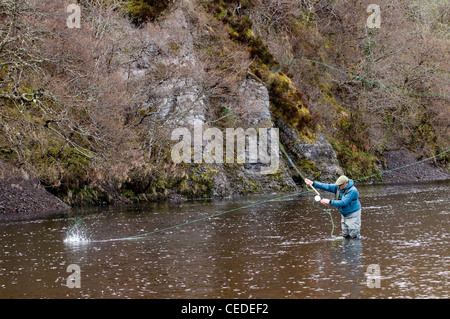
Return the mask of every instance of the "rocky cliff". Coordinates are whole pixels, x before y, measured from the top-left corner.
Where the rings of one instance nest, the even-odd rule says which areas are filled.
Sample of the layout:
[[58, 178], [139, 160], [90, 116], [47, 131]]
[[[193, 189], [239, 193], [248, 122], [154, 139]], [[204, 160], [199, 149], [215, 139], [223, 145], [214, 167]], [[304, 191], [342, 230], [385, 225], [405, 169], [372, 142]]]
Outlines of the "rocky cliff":
[[[64, 1], [37, 2], [8, 0], [2, 3], [2, 45], [0, 49], [0, 99], [1, 107], [0, 158], [35, 178], [38, 193], [45, 189], [69, 205], [198, 198], [299, 190], [304, 183], [279, 149], [278, 140], [296, 165], [309, 178], [331, 181], [344, 172], [354, 179], [379, 172], [391, 164], [389, 154], [402, 149], [416, 159], [442, 151], [449, 142], [444, 133], [446, 110], [441, 97], [419, 99], [405, 90], [399, 93], [388, 92], [391, 103], [385, 104], [379, 88], [337, 76], [323, 66], [333, 64], [367, 77], [377, 77], [381, 80], [402, 78], [402, 71], [385, 78], [376, 61], [397, 44], [388, 43], [388, 33], [367, 33], [359, 27], [348, 27], [354, 22], [348, 14], [356, 6], [270, 1], [136, 1], [132, 0], [96, 1], [78, 1], [81, 11], [80, 28], [67, 28]], [[422, 70], [423, 62], [410, 69], [404, 85], [428, 76], [430, 65], [437, 63], [442, 43], [428, 35], [433, 41], [434, 53], [423, 57], [429, 66]], [[3, 178], [2, 207], [14, 207], [5, 203], [7, 193], [16, 198], [21, 184]], [[238, 152], [240, 141], [227, 141], [229, 129], [245, 134], [243, 153]], [[187, 142], [182, 148], [184, 161], [173, 161], [173, 147], [182, 141]], [[329, 63], [293, 63], [296, 57], [306, 55]], [[407, 15], [414, 7], [394, 7], [397, 16]], [[355, 35], [371, 41], [369, 50], [366, 42], [355, 43]], [[433, 79], [427, 85], [438, 90], [445, 90]], [[384, 42], [384, 50], [376, 51], [375, 41]], [[56, 199], [51, 208], [66, 208]], [[434, 164], [447, 165], [445, 156]], [[237, 152], [227, 160], [227, 149]], [[38, 204], [28, 201], [37, 210], [42, 209]], [[405, 30], [412, 24], [400, 24]], [[427, 88], [413, 87], [417, 91]]]
[[[213, 20], [214, 16], [200, 22], [200, 13], [193, 12], [193, 8], [181, 5], [168, 12], [160, 24], [159, 32], [151, 35], [144, 47], [152, 49], [145, 51], [128, 72], [144, 77], [155, 71], [149, 65], [157, 65], [161, 69], [177, 69], [181, 71], [176, 75], [159, 81], [157, 85], [151, 88], [147, 99], [142, 105], [145, 112], [157, 104], [158, 111], [155, 117], [169, 127], [194, 127], [195, 123], [205, 128], [219, 126], [223, 131], [227, 128], [268, 128], [277, 127], [280, 131], [280, 139], [291, 154], [299, 167], [309, 173], [331, 180], [342, 172], [333, 149], [320, 132], [316, 132], [314, 137], [307, 140], [299, 134], [297, 129], [291, 126], [285, 118], [271, 112], [274, 102], [263, 76], [255, 76], [250, 70], [255, 62], [247, 61], [249, 68], [240, 70], [232, 79], [233, 83], [229, 84], [229, 74], [220, 75], [220, 70], [207, 71], [213, 66], [220, 67], [223, 61], [213, 61], [218, 65], [213, 65], [208, 59], [201, 56], [201, 51], [195, 48], [205, 44], [199, 42], [210, 36], [209, 31], [199, 30], [208, 27], [198, 23], [209, 23], [213, 25], [221, 22]], [[210, 196], [227, 196], [252, 192], [265, 192], [293, 190], [302, 184], [293, 182], [294, 174], [285, 158], [280, 158], [281, 168], [272, 174], [261, 174], [261, 163], [248, 163], [248, 158], [245, 164], [229, 164], [199, 165], [203, 175], [209, 171], [214, 171]], [[234, 46], [234, 50], [242, 50], [241, 54], [245, 57], [245, 46], [236, 47], [236, 42], [229, 40], [229, 34], [225, 33], [216, 36], [221, 37], [223, 47], [218, 49], [225, 51]], [[150, 131], [156, 121], [150, 117], [140, 123]], [[208, 144], [204, 141], [202, 153]], [[171, 49], [167, 49], [167, 44], [171, 44]], [[220, 87], [227, 92], [222, 94]], [[195, 170], [188, 167], [187, 172]], [[208, 83], [209, 78], [214, 82]], [[299, 106], [305, 107], [298, 101]]]

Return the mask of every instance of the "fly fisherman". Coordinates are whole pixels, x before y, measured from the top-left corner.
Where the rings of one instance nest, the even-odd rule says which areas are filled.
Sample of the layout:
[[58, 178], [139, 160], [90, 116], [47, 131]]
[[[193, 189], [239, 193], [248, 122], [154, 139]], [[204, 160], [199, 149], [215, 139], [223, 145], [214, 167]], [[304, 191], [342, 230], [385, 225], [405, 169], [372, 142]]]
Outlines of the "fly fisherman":
[[305, 179], [305, 183], [310, 186], [330, 192], [335, 194], [335, 200], [323, 199], [319, 200], [323, 204], [329, 204], [338, 208], [342, 216], [341, 220], [342, 236], [345, 238], [360, 238], [361, 216], [361, 205], [358, 199], [359, 195], [358, 191], [354, 185], [353, 180], [349, 179], [345, 176], [341, 176], [337, 179], [335, 184], [327, 184], [309, 180], [310, 179]]

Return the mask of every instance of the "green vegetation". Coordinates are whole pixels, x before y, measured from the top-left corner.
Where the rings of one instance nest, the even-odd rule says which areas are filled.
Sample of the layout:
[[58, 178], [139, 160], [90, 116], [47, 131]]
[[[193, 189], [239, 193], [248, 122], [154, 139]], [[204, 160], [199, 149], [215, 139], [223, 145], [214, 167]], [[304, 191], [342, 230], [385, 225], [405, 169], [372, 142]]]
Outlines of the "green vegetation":
[[332, 139], [331, 143], [334, 148], [340, 164], [344, 171], [346, 175], [350, 176], [354, 179], [356, 179], [376, 174], [381, 172], [376, 164], [378, 160], [376, 156], [358, 149], [355, 144], [350, 141], [342, 141], [338, 139]]
[[148, 201], [163, 200], [168, 198], [170, 194], [177, 194], [189, 199], [206, 198], [210, 198], [212, 189], [214, 185], [213, 180], [218, 171], [214, 169], [209, 169], [198, 165], [189, 167], [185, 167], [186, 172], [180, 168], [180, 174], [168, 171], [157, 174], [147, 175], [141, 173], [135, 174], [133, 179], [131, 179], [122, 186], [121, 194], [125, 197], [133, 201]]
[[256, 77], [268, 87], [272, 115], [282, 119], [290, 126], [296, 130], [300, 139], [304, 139], [311, 140], [315, 138], [316, 124], [313, 119], [308, 108], [306, 96], [301, 92], [297, 90], [288, 76], [278, 69], [280, 65], [279, 61], [275, 58], [260, 36], [256, 36], [252, 30], [253, 23], [249, 17], [244, 14], [239, 14], [233, 9], [233, 5], [239, 5], [240, 10], [244, 10], [247, 6], [251, 5], [251, 1], [217, 1], [207, 2], [207, 8], [214, 13], [218, 19], [229, 26], [229, 33], [232, 40], [237, 42], [246, 46], [249, 53], [250, 57], [254, 62], [250, 66], [250, 71], [252, 75]]
[[[182, 120], [204, 101], [204, 117], [215, 127], [244, 127], [252, 110], [241, 92], [244, 77], [251, 77], [268, 89], [271, 114], [297, 131], [299, 139], [313, 141], [319, 128], [331, 143], [345, 172], [354, 179], [376, 173], [386, 151], [407, 148], [420, 159], [449, 149], [448, 118], [448, 83], [448, 19], [445, 0], [420, 1], [414, 0], [403, 1], [389, 9], [389, 21], [376, 31], [365, 28], [365, 8], [352, 2], [220, 0], [194, 0], [189, 2], [156, 0], [122, 0], [78, 1], [83, 7], [82, 29], [70, 30], [61, 18], [48, 12], [59, 12], [64, 5], [63, 0], [47, 1], [4, 0], [0, 4], [3, 19], [0, 28], [0, 159], [33, 174], [50, 191], [71, 204], [112, 202], [116, 200], [144, 201], [165, 199], [176, 194], [190, 199], [210, 197], [218, 171], [207, 165], [174, 165], [170, 160], [170, 125]], [[315, 162], [299, 160], [298, 167], [317, 177], [320, 173]], [[242, 189], [260, 191], [258, 182], [242, 180]], [[196, 94], [190, 110], [182, 110], [179, 106]], [[240, 169], [241, 165], [225, 166], [226, 173]], [[328, 68], [304, 59], [320, 61], [335, 68]], [[448, 155], [440, 162], [448, 167]], [[434, 93], [427, 96], [408, 92]], [[36, 18], [28, 18], [31, 11]], [[282, 178], [280, 173], [272, 178]]]
[[290, 126], [296, 129], [300, 138], [309, 139], [313, 138], [314, 135], [308, 126], [311, 122], [312, 118], [309, 111], [302, 102], [304, 95], [297, 90], [292, 84], [291, 80], [287, 76], [280, 72], [273, 72], [268, 77], [266, 84], [269, 91], [271, 103], [271, 112], [273, 116], [281, 118]]
[[169, 0], [127, 0], [126, 3], [126, 7], [128, 11], [130, 19], [135, 26], [140, 26], [150, 21], [154, 20], [164, 12], [168, 8], [169, 4]]

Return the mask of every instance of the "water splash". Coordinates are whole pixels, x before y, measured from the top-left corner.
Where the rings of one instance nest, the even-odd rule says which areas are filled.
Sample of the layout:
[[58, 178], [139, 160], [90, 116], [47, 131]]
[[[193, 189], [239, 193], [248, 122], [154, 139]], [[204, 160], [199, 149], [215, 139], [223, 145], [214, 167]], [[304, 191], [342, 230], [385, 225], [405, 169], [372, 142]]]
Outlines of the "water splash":
[[77, 244], [81, 244], [90, 242], [90, 240], [86, 234], [85, 230], [78, 226], [69, 232], [64, 240], [64, 243]]

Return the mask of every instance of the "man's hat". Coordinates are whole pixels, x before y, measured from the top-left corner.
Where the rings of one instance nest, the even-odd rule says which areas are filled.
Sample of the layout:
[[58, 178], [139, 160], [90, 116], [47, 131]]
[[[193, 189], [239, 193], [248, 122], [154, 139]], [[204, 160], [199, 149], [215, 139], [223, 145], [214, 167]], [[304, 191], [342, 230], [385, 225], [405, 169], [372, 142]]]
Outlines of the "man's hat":
[[335, 184], [339, 186], [344, 184], [348, 182], [350, 180], [344, 175], [340, 176], [336, 181]]

